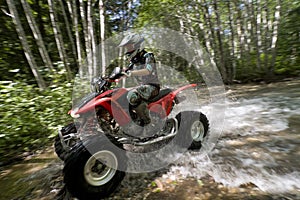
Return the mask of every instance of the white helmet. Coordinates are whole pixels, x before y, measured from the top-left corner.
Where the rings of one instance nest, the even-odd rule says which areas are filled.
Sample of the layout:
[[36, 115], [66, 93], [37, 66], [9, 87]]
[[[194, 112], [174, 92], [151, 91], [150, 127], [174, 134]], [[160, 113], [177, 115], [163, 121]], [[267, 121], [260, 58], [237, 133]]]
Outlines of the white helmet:
[[131, 47], [126, 50], [128, 50], [125, 54], [131, 58], [135, 56], [138, 52], [139, 51], [144, 49], [144, 37], [139, 34], [133, 33], [129, 33], [131, 34], [126, 35], [122, 40], [118, 46], [119, 47], [126, 47], [128, 45], [132, 45]]

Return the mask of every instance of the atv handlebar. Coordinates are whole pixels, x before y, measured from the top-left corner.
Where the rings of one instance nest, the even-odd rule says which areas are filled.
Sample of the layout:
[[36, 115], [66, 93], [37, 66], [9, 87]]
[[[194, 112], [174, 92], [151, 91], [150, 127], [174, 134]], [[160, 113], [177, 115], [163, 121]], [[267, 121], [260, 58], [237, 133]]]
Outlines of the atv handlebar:
[[130, 63], [125, 71], [122, 71], [120, 67], [116, 67], [111, 74], [111, 75], [104, 77], [106, 76], [100, 77], [96, 77], [92, 79], [91, 84], [91, 89], [94, 91], [100, 91], [102, 87], [104, 87], [106, 84], [107, 83], [117, 82], [117, 79], [119, 79], [127, 74], [133, 68], [134, 64], [132, 63]]

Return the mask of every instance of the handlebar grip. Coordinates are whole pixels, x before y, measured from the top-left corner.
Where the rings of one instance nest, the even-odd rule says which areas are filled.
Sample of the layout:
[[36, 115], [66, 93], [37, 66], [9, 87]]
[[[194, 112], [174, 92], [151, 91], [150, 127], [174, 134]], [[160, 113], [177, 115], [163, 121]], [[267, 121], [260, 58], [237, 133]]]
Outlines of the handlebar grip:
[[130, 63], [128, 67], [125, 71], [126, 73], [131, 70], [132, 70], [132, 69], [134, 65], [133, 63]]

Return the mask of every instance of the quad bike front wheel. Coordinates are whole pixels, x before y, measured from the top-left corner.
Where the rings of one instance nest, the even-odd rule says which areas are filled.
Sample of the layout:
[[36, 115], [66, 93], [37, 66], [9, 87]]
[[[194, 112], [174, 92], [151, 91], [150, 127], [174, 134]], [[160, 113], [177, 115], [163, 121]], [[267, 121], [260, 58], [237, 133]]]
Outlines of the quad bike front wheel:
[[181, 147], [186, 147], [191, 150], [199, 150], [202, 146], [203, 140], [207, 137], [209, 128], [209, 122], [207, 118], [203, 113], [196, 111], [186, 111], [179, 113], [176, 117], [179, 123], [178, 133], [179, 135], [179, 139], [177, 139]]
[[125, 175], [126, 161], [125, 153], [122, 149], [122, 145], [113, 140], [112, 144], [110, 139], [103, 135], [101, 136], [94, 136], [87, 139], [86, 141], [76, 145], [70, 156], [65, 160], [64, 175], [64, 181], [68, 190], [73, 196], [78, 198], [81, 200], [87, 199], [89, 200], [100, 199], [107, 196], [113, 192], [121, 182]]

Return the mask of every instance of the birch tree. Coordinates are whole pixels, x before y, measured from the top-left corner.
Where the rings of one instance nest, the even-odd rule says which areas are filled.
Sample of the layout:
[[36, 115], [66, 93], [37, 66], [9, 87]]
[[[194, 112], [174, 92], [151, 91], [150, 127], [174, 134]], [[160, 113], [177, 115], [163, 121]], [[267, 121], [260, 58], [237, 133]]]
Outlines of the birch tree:
[[229, 71], [230, 75], [231, 73], [232, 81], [235, 77], [236, 73], [236, 58], [235, 60], [236, 52], [236, 48], [235, 33], [236, 32], [234, 26], [235, 26], [234, 23], [233, 18], [234, 18], [232, 10], [232, 5], [229, 0], [228, 2], [227, 0], [227, 5], [228, 19], [230, 34], [230, 44], [232, 45], [229, 45], [231, 50], [230, 51], [230, 58], [232, 65], [232, 70]]
[[82, 25], [84, 42], [85, 46], [86, 62], [85, 60], [88, 69], [87, 70], [89, 75], [92, 75], [93, 73], [93, 65], [92, 48], [88, 26], [89, 25], [87, 19], [88, 21], [89, 16], [87, 15], [87, 11], [85, 1], [81, 0], [79, 0], [79, 5], [81, 21]]
[[66, 70], [67, 75], [67, 79], [70, 80], [72, 76], [71, 73], [71, 71], [69, 65], [68, 59], [64, 46], [63, 37], [62, 37], [59, 25], [57, 22], [57, 16], [53, 0], [48, 0], [49, 9], [50, 17], [54, 34], [57, 47], [59, 55], [60, 58], [63, 63]]
[[226, 83], [231, 82], [231, 80], [229, 80], [227, 74], [225, 52], [223, 44], [223, 32], [222, 34], [223, 29], [222, 28], [220, 16], [217, 2], [218, 1], [214, 0], [213, 5], [214, 11], [216, 18], [216, 25], [217, 25], [216, 29], [216, 33], [218, 44], [219, 59], [220, 58], [219, 64], [221, 72], [223, 79]]
[[264, 68], [265, 72], [268, 72], [269, 56], [269, 50], [270, 26], [271, 22], [269, 18], [269, 10], [268, 6], [269, 0], [265, 0], [263, 5], [262, 16], [263, 30], [262, 34], [263, 32], [262, 38], [263, 36], [263, 44], [264, 62]]
[[[58, 1], [61, 9], [62, 11], [63, 19], [64, 17], [65, 29], [66, 31], [70, 42], [73, 56], [73, 57], [76, 61], [77, 56], [76, 54], [77, 54], [74, 40], [72, 32], [70, 28], [70, 25], [69, 20], [67, 14], [65, 10], [65, 7], [63, 1]], [[71, 14], [72, 18], [74, 17]], [[74, 63], [77, 64], [76, 62]]]
[[[83, 68], [82, 67], [83, 62], [82, 55], [84, 55], [84, 53], [82, 51], [82, 47], [80, 35], [79, 30], [78, 14], [77, 11], [78, 9], [76, 0], [68, 0], [67, 2], [68, 8], [72, 21], [72, 26], [74, 31], [75, 39], [75, 48], [76, 54], [75, 52], [76, 58], [76, 62], [79, 69]], [[79, 73], [81, 73], [81, 70], [79, 70]]]
[[105, 69], [107, 64], [106, 65], [105, 48], [104, 44], [105, 36], [105, 24], [104, 7], [103, 0], [99, 0], [99, 8], [100, 24], [100, 37], [101, 55], [101, 59], [102, 69], [101, 69], [103, 74], [105, 73]]
[[271, 76], [273, 76], [273, 72], [275, 67], [275, 63], [277, 50], [278, 30], [281, 14], [281, 0], [277, 0], [277, 4], [275, 9], [273, 27], [272, 33], [271, 48], [272, 53], [271, 64]]
[[10, 16], [11, 16], [16, 27], [16, 30], [18, 34], [20, 40], [24, 50], [25, 56], [28, 62], [32, 72], [37, 82], [39, 88], [41, 89], [45, 89], [46, 87], [45, 81], [41, 75], [38, 70], [38, 67], [35, 60], [33, 55], [26, 38], [26, 35], [22, 26], [21, 22], [19, 18], [18, 12], [16, 8], [13, 0], [6, 0], [10, 12]]
[[209, 7], [209, 3], [208, 5], [207, 0], [203, 0], [201, 1], [203, 8], [203, 18], [206, 23], [205, 22], [206, 27], [205, 29], [207, 30], [206, 33], [207, 34], [210, 41], [209, 43], [211, 44], [211, 49], [210, 53], [212, 57], [215, 57], [216, 44], [215, 35], [215, 31], [213, 27], [214, 26], [211, 17], [211, 12]]
[[92, 0], [87, 0], [87, 24], [88, 32], [87, 30], [89, 45], [90, 43], [89, 49], [90, 47], [90, 61], [91, 63], [89, 67], [93, 68], [91, 69], [91, 73], [92, 71], [91, 75], [94, 76], [96, 75], [97, 67], [97, 61], [96, 48], [96, 44], [94, 32], [93, 17], [93, 11]]
[[[189, 0], [185, 1], [163, 0], [141, 1], [129, 0], [110, 1], [98, 0], [69, 0], [57, 2], [53, 0], [41, 1], [34, 0], [36, 6], [31, 6], [27, 0], [20, 0], [22, 7], [18, 11], [22, 22], [27, 21], [31, 31], [23, 34], [22, 39], [27, 38], [27, 43], [34, 41], [37, 45], [32, 45], [30, 50], [34, 53], [38, 52], [46, 68], [52, 68], [49, 52], [53, 55], [57, 53], [60, 59], [64, 64], [69, 78], [71, 73], [70, 66], [77, 62], [78, 67], [86, 66], [85, 72], [92, 76], [101, 72], [105, 73], [105, 67], [109, 62], [105, 53], [104, 42], [107, 37], [117, 32], [128, 30], [133, 27], [152, 26], [167, 27], [197, 39], [204, 45], [218, 66], [225, 81], [230, 81], [234, 78], [248, 80], [266, 78], [275, 75], [281, 67], [285, 71], [292, 71], [284, 69], [286, 64], [296, 66], [299, 60], [298, 45], [293, 41], [298, 41], [299, 33], [297, 26], [299, 9], [296, 0], [285, 2], [281, 0], [270, 1], [254, 0], [223, 1], [215, 0]], [[173, 65], [180, 66], [178, 70], [184, 70], [182, 66], [186, 64], [174, 55], [164, 52], [156, 55], [164, 62], [169, 62]], [[48, 32], [53, 32], [56, 46], [54, 49], [50, 38], [46, 38]], [[121, 49], [116, 49], [118, 55], [122, 55]], [[32, 60], [30, 66], [33, 71], [38, 66], [32, 67]], [[48, 24], [42, 24], [51, 21], [50, 28]], [[2, 41], [11, 41], [2, 37]], [[0, 60], [0, 64], [4, 66], [6, 64]], [[294, 14], [288, 15], [292, 9]], [[8, 26], [2, 22], [4, 28]], [[12, 57], [8, 53], [6, 58]], [[6, 55], [4, 49], [1, 53]], [[14, 1], [15, 5], [20, 1]], [[99, 63], [103, 64], [101, 69]], [[17, 32], [20, 38], [20, 31]], [[5, 9], [5, 5], [0, 9]], [[99, 48], [96, 47], [99, 42]], [[76, 61], [71, 59], [75, 57]]]
[[257, 0], [256, 5], [257, 14], [256, 29], [256, 35], [257, 39], [256, 48], [257, 55], [256, 56], [257, 60], [257, 64], [260, 70], [262, 68], [261, 65], [261, 53], [262, 39], [261, 35], [262, 31], [262, 8], [260, 4], [260, 0]]
[[30, 6], [26, 0], [21, 0], [22, 6], [24, 10], [25, 14], [26, 17], [33, 34], [34, 37], [37, 43], [38, 49], [42, 59], [46, 67], [47, 67], [51, 70], [53, 70], [54, 69], [52, 63], [44, 43], [42, 36], [33, 16], [32, 13]]
[[243, 8], [242, 6], [243, 12], [243, 29], [244, 35], [243, 33], [244, 39], [245, 48], [244, 60], [251, 60], [250, 55], [251, 38], [250, 34], [251, 26], [250, 12], [249, 8], [249, 4], [248, 0], [244, 0], [243, 3]]

